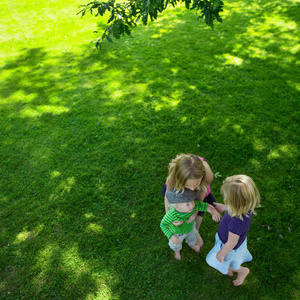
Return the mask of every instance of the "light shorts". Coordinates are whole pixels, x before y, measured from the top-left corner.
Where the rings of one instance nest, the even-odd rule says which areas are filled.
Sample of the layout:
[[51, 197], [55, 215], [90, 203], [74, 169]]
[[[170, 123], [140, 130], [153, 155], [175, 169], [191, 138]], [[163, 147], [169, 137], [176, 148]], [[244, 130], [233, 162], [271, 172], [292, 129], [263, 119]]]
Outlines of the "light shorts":
[[182, 248], [182, 243], [184, 239], [186, 239], [186, 243], [190, 246], [194, 246], [195, 245], [199, 234], [195, 226], [195, 221], [193, 221], [193, 228], [191, 232], [184, 234], [177, 234], [180, 240], [180, 243], [178, 244], [173, 244], [170, 239], [169, 242], [169, 244], [170, 248], [174, 251], [180, 251]]
[[223, 263], [219, 262], [216, 257], [217, 253], [222, 249], [224, 245], [222, 241], [220, 239], [218, 235], [218, 233], [216, 233], [215, 238], [216, 240], [215, 245], [206, 257], [206, 262], [212, 267], [216, 269], [225, 275], [228, 273], [229, 265], [233, 270], [237, 270], [240, 269], [241, 264], [252, 260], [252, 256], [248, 250], [247, 247], [247, 237], [245, 240], [238, 249], [234, 250], [231, 250], [226, 256]]

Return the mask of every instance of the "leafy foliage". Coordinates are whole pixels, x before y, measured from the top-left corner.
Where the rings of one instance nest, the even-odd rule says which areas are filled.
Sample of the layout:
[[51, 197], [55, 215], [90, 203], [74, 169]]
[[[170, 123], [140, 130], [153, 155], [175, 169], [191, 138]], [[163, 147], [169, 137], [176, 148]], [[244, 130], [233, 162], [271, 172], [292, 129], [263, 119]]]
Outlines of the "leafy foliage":
[[169, 4], [174, 7], [184, 2], [187, 9], [193, 9], [200, 12], [198, 19], [203, 18], [206, 24], [212, 28], [213, 28], [215, 20], [222, 22], [222, 20], [219, 13], [223, 11], [223, 1], [219, 0], [141, 0], [127, 0], [126, 2], [120, 3], [114, 0], [106, 2], [100, 1], [93, 1], [85, 5], [81, 5], [82, 10], [77, 13], [84, 17], [87, 12], [103, 17], [105, 13], [109, 13], [108, 26], [104, 31], [101, 37], [97, 40], [96, 45], [97, 48], [101, 47], [100, 42], [106, 39], [110, 42], [113, 42], [111, 37], [118, 39], [122, 36], [126, 35], [131, 36], [131, 29], [136, 26], [140, 20], [145, 25], [147, 25], [149, 18], [152, 22], [157, 19], [158, 13], [162, 13], [166, 9]]

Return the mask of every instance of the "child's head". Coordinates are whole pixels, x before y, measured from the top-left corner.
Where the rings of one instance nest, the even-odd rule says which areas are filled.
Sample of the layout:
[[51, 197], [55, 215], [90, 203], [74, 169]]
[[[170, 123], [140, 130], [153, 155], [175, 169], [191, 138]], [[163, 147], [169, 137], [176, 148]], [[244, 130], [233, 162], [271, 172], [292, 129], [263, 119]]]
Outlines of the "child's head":
[[177, 191], [173, 188], [168, 191], [166, 195], [170, 203], [170, 206], [175, 208], [178, 212], [187, 213], [193, 211], [195, 205], [194, 200], [196, 199], [197, 193], [196, 191], [193, 191], [186, 189], [182, 191]]
[[255, 184], [251, 178], [245, 175], [235, 175], [230, 177], [229, 177], [224, 181], [222, 186], [221, 191], [224, 197], [224, 202], [228, 207], [228, 211], [231, 217], [238, 217], [242, 219], [244, 214], [246, 217], [248, 213], [253, 213], [255, 208], [260, 206], [260, 197], [259, 192]]
[[179, 154], [173, 159], [169, 165], [169, 174], [167, 179], [167, 183], [169, 187], [174, 187], [177, 191], [182, 190], [185, 188], [194, 189], [202, 189], [203, 183], [203, 179], [206, 175], [204, 166], [202, 162], [197, 155], [189, 154]]

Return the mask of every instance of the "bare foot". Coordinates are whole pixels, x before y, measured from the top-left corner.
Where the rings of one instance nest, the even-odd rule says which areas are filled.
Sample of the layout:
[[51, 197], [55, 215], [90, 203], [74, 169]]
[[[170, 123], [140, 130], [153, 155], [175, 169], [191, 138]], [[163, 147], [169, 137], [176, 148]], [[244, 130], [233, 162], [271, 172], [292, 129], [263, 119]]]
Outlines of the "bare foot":
[[196, 245], [197, 245], [201, 248], [202, 248], [204, 243], [202, 238], [200, 234], [199, 235], [197, 239]]
[[181, 260], [181, 258], [180, 251], [176, 251], [174, 252], [175, 254], [175, 259], [177, 260]]
[[237, 279], [233, 281], [233, 283], [235, 286], [239, 286], [239, 285], [243, 284], [243, 283], [245, 279], [248, 275], [250, 271], [248, 268], [241, 267], [238, 273], [238, 275]]
[[233, 277], [233, 271], [229, 269], [228, 273], [227, 274], [228, 277]]
[[190, 248], [192, 248], [195, 252], [199, 253], [200, 251], [200, 246], [196, 244], [194, 246], [190, 246]]

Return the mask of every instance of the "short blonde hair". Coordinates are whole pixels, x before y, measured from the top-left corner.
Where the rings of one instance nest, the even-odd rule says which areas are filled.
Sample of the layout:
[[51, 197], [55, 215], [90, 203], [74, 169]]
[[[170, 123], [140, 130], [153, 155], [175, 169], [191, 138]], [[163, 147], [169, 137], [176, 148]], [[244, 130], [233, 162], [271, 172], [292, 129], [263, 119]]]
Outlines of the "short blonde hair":
[[[204, 178], [206, 175], [205, 168], [202, 162], [198, 156], [191, 154], [178, 154], [176, 158], [171, 161], [169, 165], [169, 174], [167, 178], [167, 185], [169, 189], [173, 188], [178, 191], [183, 191], [185, 187], [186, 183], [189, 179], [196, 179]], [[204, 180], [202, 180], [199, 187], [197, 188], [198, 190], [205, 189], [204, 184]]]
[[226, 178], [221, 188], [221, 192], [224, 197], [224, 202], [228, 207], [228, 211], [231, 217], [237, 217], [243, 220], [243, 216], [248, 216], [248, 213], [254, 213], [254, 209], [260, 206], [260, 195], [258, 190], [255, 184], [251, 178], [246, 175], [234, 175]]
[[179, 204], [181, 203], [169, 203], [169, 208], [172, 207], [176, 209], [177, 206], [178, 208], [178, 204]]

